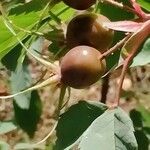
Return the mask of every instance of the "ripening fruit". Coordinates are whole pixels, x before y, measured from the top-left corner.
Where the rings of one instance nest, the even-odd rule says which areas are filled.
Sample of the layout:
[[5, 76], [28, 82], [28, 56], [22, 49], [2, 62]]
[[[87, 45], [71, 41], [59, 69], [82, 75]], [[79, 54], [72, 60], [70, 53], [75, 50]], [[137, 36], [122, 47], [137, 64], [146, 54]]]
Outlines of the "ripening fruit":
[[97, 50], [94, 48], [87, 46], [77, 46], [69, 51], [62, 59], [60, 64], [61, 70], [61, 79], [62, 83], [68, 86], [78, 89], [84, 88], [89, 86], [98, 81], [101, 76], [105, 73], [106, 67], [106, 63], [104, 59], [101, 62], [100, 59], [101, 53]]
[[85, 45], [93, 47], [97, 49], [101, 52], [103, 52], [107, 50], [111, 44], [113, 40], [114, 32], [106, 27], [103, 26], [103, 23], [106, 22], [110, 22], [110, 20], [106, 17], [105, 16], [92, 13], [85, 13], [87, 14], [82, 14], [77, 16], [71, 20], [67, 27], [67, 31], [66, 36], [67, 46], [70, 48], [81, 45]]
[[96, 3], [96, 0], [63, 0], [64, 3], [69, 6], [75, 9], [79, 10], [83, 10], [87, 9], [92, 6], [92, 5]]

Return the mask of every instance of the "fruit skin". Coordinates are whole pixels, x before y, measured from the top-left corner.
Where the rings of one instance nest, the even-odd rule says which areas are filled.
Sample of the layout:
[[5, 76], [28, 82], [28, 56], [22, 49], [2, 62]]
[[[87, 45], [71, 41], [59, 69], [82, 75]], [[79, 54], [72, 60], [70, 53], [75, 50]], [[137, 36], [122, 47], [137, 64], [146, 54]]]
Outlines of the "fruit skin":
[[69, 23], [67, 27], [66, 38], [68, 48], [72, 48], [76, 46], [83, 45], [85, 45], [93, 47], [97, 49], [101, 52], [103, 52], [107, 50], [111, 44], [113, 40], [114, 33], [113, 30], [109, 29], [108, 28], [103, 26], [103, 22], [110, 22], [110, 20], [106, 17], [102, 15], [93, 13], [84, 13], [86, 14], [81, 14], [72, 19]]
[[64, 3], [69, 6], [75, 9], [79, 10], [83, 10], [87, 9], [92, 6], [92, 5], [96, 3], [96, 0], [63, 0]]
[[101, 53], [97, 50], [94, 48], [87, 46], [77, 46], [69, 51], [62, 59], [60, 64], [61, 70], [61, 79], [62, 83], [68, 86], [78, 89], [84, 88], [89, 86], [93, 84], [97, 81], [98, 81], [101, 76], [105, 73], [106, 67], [106, 63], [104, 59], [101, 62], [100, 59]]

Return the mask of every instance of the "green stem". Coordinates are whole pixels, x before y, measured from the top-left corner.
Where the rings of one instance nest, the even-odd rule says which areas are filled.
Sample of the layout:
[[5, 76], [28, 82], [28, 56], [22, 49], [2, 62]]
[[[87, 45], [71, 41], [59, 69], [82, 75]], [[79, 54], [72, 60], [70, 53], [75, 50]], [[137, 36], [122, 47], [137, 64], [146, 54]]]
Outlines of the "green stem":
[[44, 34], [40, 32], [32, 31], [24, 29], [14, 24], [12, 24], [14, 28], [15, 28], [28, 34], [33, 35], [39, 36], [43, 36]]
[[40, 18], [36, 26], [36, 30], [37, 32], [40, 27], [40, 24], [45, 13], [47, 9], [50, 5], [51, 4], [51, 0], [46, 4], [46, 5], [43, 10], [41, 14], [40, 13]]
[[59, 25], [63, 24], [61, 23], [61, 19], [59, 19], [59, 17], [50, 11], [49, 12], [50, 17], [51, 15], [52, 20], [53, 20]]

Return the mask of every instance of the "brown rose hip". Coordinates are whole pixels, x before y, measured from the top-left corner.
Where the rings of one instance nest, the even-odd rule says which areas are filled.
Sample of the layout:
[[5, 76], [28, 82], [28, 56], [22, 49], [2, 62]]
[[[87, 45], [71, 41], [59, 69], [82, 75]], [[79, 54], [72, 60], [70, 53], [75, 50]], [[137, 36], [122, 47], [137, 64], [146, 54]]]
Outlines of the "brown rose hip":
[[92, 6], [92, 5], [96, 3], [96, 0], [63, 0], [64, 3], [69, 6], [75, 9], [79, 10], [83, 10], [87, 9]]
[[100, 77], [104, 74], [106, 67], [106, 65], [105, 60], [100, 61], [99, 59], [101, 55], [101, 53], [97, 50], [94, 48], [87, 46], [77, 46], [69, 51], [62, 59], [60, 64], [61, 68], [61, 79], [62, 83], [68, 86], [79, 89], [87, 87], [91, 85], [100, 79]]
[[101, 52], [103, 52], [107, 50], [110, 46], [113, 40], [114, 32], [106, 27], [103, 26], [104, 21], [105, 22], [109, 22], [109, 19], [106, 17], [105, 16], [92, 13], [85, 13], [87, 14], [82, 14], [77, 16], [71, 20], [67, 27], [66, 39], [68, 48], [72, 48], [76, 46], [83, 45], [85, 45], [93, 47], [97, 49]]

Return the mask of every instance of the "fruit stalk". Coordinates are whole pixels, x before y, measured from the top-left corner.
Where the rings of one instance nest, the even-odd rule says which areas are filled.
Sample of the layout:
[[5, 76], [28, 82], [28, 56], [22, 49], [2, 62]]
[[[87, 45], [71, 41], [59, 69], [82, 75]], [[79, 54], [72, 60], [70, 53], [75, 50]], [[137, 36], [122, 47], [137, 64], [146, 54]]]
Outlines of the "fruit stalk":
[[131, 34], [128, 34], [128, 35], [116, 44], [111, 48], [105, 52], [101, 55], [100, 60], [101, 60], [110, 55], [123, 46], [126, 41], [130, 38]]

